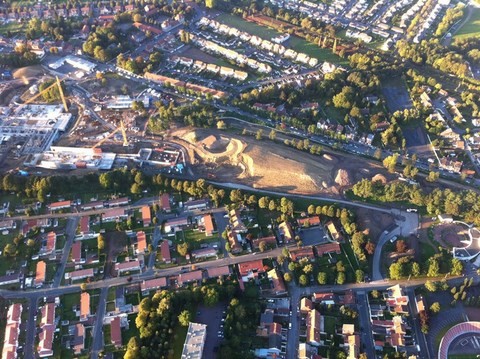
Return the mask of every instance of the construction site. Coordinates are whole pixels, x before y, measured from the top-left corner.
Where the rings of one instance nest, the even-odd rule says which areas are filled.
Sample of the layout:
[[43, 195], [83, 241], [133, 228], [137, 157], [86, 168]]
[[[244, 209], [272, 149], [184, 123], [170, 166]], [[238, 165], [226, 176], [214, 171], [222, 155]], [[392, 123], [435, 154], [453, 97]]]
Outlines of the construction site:
[[[56, 77], [51, 85], [39, 91], [39, 84], [31, 84], [27, 81], [3, 87], [13, 92], [9, 107], [0, 107], [0, 165], [5, 170], [22, 169], [21, 173], [27, 173], [33, 169], [58, 171], [107, 170], [115, 168], [151, 166], [169, 172], [182, 173], [185, 168], [186, 159], [181, 146], [145, 139], [138, 126], [145, 127], [145, 120], [138, 119], [137, 113], [129, 108], [114, 109], [108, 108], [95, 112], [84, 104], [83, 98], [78, 95], [66, 96], [60, 79]], [[44, 94], [53, 89], [58, 92], [60, 104], [45, 104]]]

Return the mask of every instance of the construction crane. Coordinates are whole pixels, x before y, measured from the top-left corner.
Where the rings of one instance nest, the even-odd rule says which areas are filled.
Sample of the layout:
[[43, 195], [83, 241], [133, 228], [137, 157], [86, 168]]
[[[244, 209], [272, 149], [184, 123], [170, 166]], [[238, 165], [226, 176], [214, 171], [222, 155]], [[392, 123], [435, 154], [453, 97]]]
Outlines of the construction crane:
[[55, 87], [59, 87], [58, 88], [63, 105], [65, 111], [68, 112], [68, 108], [67, 104], [61, 83], [61, 82], [57, 75], [55, 82], [51, 85], [39, 92], [39, 93], [28, 99], [17, 108], [21, 108], [26, 105], [34, 101], [46, 92], [51, 89]]
[[120, 120], [120, 126], [115, 129], [115, 130], [95, 144], [92, 148], [96, 148], [100, 146], [106, 141], [120, 131], [121, 131], [123, 139], [123, 146], [128, 146], [129, 144], [127, 137], [126, 130], [124, 125], [123, 120]]

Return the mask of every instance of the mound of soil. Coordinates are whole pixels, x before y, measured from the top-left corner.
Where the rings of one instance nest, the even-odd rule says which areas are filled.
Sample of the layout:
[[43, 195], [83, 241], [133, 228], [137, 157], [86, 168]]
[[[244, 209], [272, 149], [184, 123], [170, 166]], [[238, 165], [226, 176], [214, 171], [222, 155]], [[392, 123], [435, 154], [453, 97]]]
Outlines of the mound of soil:
[[339, 185], [340, 186], [347, 186], [351, 185], [351, 181], [350, 176], [347, 170], [343, 169], [339, 169], [335, 178], [335, 183]]
[[385, 176], [381, 174], [377, 174], [373, 177], [372, 178], [372, 182], [376, 182], [379, 181], [383, 184], [386, 184], [387, 182], [387, 180]]

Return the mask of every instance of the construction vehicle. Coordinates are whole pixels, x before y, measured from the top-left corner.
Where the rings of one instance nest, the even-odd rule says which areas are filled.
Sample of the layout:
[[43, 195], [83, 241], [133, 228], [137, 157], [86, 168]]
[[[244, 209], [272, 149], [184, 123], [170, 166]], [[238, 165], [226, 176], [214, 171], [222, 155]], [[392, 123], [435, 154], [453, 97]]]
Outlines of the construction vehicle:
[[123, 139], [123, 146], [127, 147], [129, 144], [127, 137], [126, 130], [124, 125], [123, 120], [120, 120], [120, 126], [115, 129], [115, 130], [95, 144], [92, 148], [96, 148], [100, 146], [106, 141], [120, 131], [121, 131]]
[[46, 92], [51, 89], [55, 87], [59, 87], [58, 88], [63, 105], [65, 111], [68, 112], [68, 107], [61, 83], [61, 80], [60, 80], [57, 75], [55, 82], [51, 85], [39, 92], [39, 93], [28, 99], [23, 103], [19, 106], [17, 110], [30, 103], [34, 101]]

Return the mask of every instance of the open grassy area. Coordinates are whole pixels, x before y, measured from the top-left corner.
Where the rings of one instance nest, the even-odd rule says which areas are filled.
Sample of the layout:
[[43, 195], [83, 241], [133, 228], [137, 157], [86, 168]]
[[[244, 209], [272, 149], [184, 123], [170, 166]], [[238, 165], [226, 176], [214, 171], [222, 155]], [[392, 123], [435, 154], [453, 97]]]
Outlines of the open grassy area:
[[324, 328], [326, 333], [331, 335], [335, 334], [335, 329], [336, 317], [326, 316], [324, 318]]
[[453, 37], [458, 39], [470, 37], [475, 37], [480, 36], [480, 7], [471, 9], [472, 14], [469, 20], [460, 27]]
[[174, 330], [174, 338], [173, 347], [174, 353], [173, 358], [176, 359], [180, 359], [183, 350], [183, 346], [185, 342], [186, 336], [188, 329], [188, 327], [184, 327], [177, 324]]
[[288, 42], [288, 43], [293, 50], [304, 53], [321, 61], [325, 61], [336, 64], [347, 65], [349, 61], [340, 57], [332, 53], [332, 50], [328, 48], [322, 48], [301, 38], [292, 35]]
[[23, 31], [25, 27], [25, 24], [16, 22], [11, 22], [9, 23], [0, 25], [0, 34], [2, 35], [6, 35], [9, 31], [12, 35], [13, 34], [19, 33]]
[[135, 324], [135, 320], [137, 315], [137, 313], [136, 313], [128, 315], [129, 326], [129, 330], [122, 329], [122, 341], [124, 345], [128, 344], [128, 341], [134, 336], [138, 336], [139, 332]]

